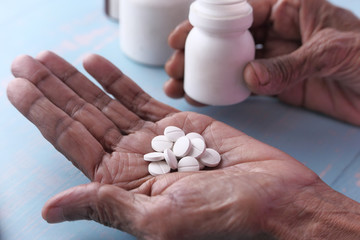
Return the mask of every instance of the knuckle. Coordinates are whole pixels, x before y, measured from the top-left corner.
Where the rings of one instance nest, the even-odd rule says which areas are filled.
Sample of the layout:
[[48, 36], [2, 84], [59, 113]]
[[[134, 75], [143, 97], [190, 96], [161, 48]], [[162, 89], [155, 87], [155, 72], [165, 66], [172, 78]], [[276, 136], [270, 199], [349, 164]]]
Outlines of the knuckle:
[[271, 91], [274, 95], [279, 93], [284, 89], [285, 89], [298, 79], [298, 70], [295, 65], [297, 65], [291, 56], [283, 56], [275, 59], [273, 67], [273, 69], [269, 70], [270, 79], [272, 80], [272, 84], [270, 84]]
[[103, 185], [97, 184], [97, 200], [89, 210], [89, 215], [91, 219], [100, 223], [104, 225], [122, 230], [126, 229], [124, 225], [128, 224], [127, 223], [125, 219], [123, 219], [119, 216], [118, 215], [118, 211], [111, 206], [111, 199], [113, 198], [113, 194], [112, 189], [110, 189], [107, 185]]
[[286, 8], [291, 7], [298, 7], [299, 5], [299, 1], [297, 0], [280, 0], [276, 3], [276, 7], [283, 10], [286, 10]]
[[168, 61], [165, 66], [165, 70], [169, 76], [177, 79], [183, 77], [184, 73], [184, 52], [179, 50], [175, 51], [171, 58]]
[[351, 32], [340, 32], [334, 29], [326, 28], [317, 33], [309, 44], [308, 49], [309, 49], [310, 61], [306, 65], [312, 64], [315, 73], [323, 76], [330, 75], [340, 70], [345, 67], [345, 68], [359, 55], [360, 49], [360, 40], [358, 34]]

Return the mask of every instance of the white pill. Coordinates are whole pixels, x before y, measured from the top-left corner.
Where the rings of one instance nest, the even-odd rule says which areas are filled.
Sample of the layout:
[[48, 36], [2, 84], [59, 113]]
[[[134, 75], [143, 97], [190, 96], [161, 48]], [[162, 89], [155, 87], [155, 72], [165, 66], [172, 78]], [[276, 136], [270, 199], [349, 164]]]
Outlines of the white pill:
[[182, 157], [186, 156], [189, 152], [191, 148], [191, 144], [189, 139], [185, 136], [181, 137], [180, 137], [175, 143], [173, 147], [173, 151], [176, 156], [178, 157]]
[[169, 126], [165, 128], [164, 133], [164, 134], [170, 141], [175, 142], [181, 137], [186, 135], [185, 134], [184, 131], [177, 127], [173, 126]]
[[170, 149], [167, 149], [165, 150], [163, 155], [164, 155], [165, 160], [172, 170], [173, 169], [177, 169], [178, 163], [177, 159], [175, 155]]
[[186, 172], [199, 171], [200, 169], [199, 162], [193, 157], [188, 156], [181, 159], [178, 164], [178, 172]]
[[168, 173], [170, 172], [170, 168], [168, 164], [164, 161], [159, 161], [161, 162], [152, 162], [148, 165], [148, 169], [149, 173], [153, 176], [157, 176]]
[[199, 138], [195, 138], [190, 140], [191, 144], [191, 148], [188, 154], [188, 156], [191, 156], [196, 158], [203, 154], [206, 148], [205, 142], [201, 139]]
[[192, 132], [185, 135], [190, 139], [190, 140], [196, 138], [200, 138], [205, 142], [204, 138], [198, 133], [194, 132]]
[[167, 137], [163, 135], [161, 135], [154, 137], [152, 140], [151, 145], [154, 150], [158, 152], [164, 152], [165, 149], [171, 149], [173, 145], [173, 141], [172, 143]]
[[144, 160], [147, 161], [160, 161], [165, 159], [164, 153], [157, 152], [153, 152], [151, 153], [145, 154], [144, 156]]
[[215, 167], [219, 164], [221, 160], [221, 156], [220, 155], [216, 150], [209, 148], [207, 148], [204, 153], [200, 156], [199, 161], [203, 164], [208, 167]]

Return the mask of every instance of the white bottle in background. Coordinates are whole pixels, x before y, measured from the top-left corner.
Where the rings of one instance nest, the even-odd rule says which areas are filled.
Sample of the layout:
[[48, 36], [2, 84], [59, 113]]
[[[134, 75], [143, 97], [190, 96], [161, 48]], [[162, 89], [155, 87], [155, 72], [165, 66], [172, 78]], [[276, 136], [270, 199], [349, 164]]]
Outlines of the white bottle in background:
[[105, 0], [105, 13], [111, 18], [118, 21], [119, 17], [120, 5], [120, 0]]
[[123, 52], [130, 58], [138, 62], [149, 65], [158, 66], [163, 66], [174, 51], [168, 46], [168, 37], [177, 25], [188, 18], [190, 4], [195, 0], [121, 0], [120, 25], [120, 41]]
[[185, 50], [185, 65], [184, 88], [187, 95], [198, 102], [210, 105], [229, 105], [241, 102], [249, 97], [250, 93], [243, 80], [243, 69], [248, 62], [254, 59], [255, 55], [255, 46], [253, 38], [248, 30], [253, 21], [252, 8], [245, 0], [197, 0], [191, 5], [190, 10], [189, 19], [194, 27], [187, 38]]

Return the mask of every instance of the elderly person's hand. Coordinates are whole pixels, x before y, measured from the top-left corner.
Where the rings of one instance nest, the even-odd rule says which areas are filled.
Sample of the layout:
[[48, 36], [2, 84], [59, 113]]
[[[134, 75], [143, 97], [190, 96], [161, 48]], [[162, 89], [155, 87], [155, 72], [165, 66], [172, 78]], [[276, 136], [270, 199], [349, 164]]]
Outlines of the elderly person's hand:
[[[254, 22], [251, 30], [257, 44], [264, 46], [257, 51], [257, 60], [250, 62], [244, 70], [244, 78], [249, 88], [256, 94], [276, 95], [284, 102], [297, 106], [302, 106], [311, 110], [317, 111], [356, 125], [360, 125], [360, 69], [359, 65], [360, 51], [360, 20], [349, 11], [337, 7], [324, 0], [248, 0], [254, 10]], [[171, 97], [182, 97], [184, 93], [182, 81], [184, 72], [184, 48], [186, 38], [192, 27], [189, 22], [185, 22], [176, 29], [169, 37], [169, 44], [177, 50], [165, 67], [171, 78], [164, 86], [166, 94]]]
[[[44, 137], [62, 153], [91, 180], [89, 184], [78, 186], [59, 194], [47, 202], [43, 210], [43, 217], [51, 223], [84, 219], [89, 219], [130, 233], [141, 239], [266, 239], [273, 237], [281, 239], [316, 239], [320, 236], [326, 239], [343, 239], [359, 236], [360, 209], [357, 203], [334, 191], [318, 178], [316, 174], [288, 155], [209, 117], [189, 112], [180, 112], [155, 100], [143, 91], [111, 63], [97, 55], [91, 55], [84, 60], [84, 67], [114, 98], [110, 97], [67, 62], [51, 52], [44, 52], [36, 58], [21, 56], [14, 61], [12, 68], [15, 79], [8, 85], [8, 96], [13, 105], [39, 128]], [[153, 137], [162, 133], [165, 127], [173, 124], [189, 132], [198, 132], [205, 138], [208, 146], [217, 150], [222, 156], [222, 163], [216, 169], [197, 172], [174, 172], [153, 178], [148, 172], [148, 163], [143, 160], [143, 155], [151, 151], [150, 141]]]

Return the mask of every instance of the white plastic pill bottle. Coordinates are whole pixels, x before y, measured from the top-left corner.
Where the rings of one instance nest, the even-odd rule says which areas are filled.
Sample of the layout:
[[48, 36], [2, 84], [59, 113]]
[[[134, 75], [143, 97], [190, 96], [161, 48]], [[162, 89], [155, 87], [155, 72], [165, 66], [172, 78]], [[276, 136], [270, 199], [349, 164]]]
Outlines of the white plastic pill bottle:
[[121, 0], [120, 19], [120, 44], [123, 52], [131, 59], [146, 65], [163, 66], [172, 54], [173, 50], [168, 46], [168, 37], [177, 25], [188, 18], [190, 4], [195, 0]]
[[249, 97], [250, 93], [243, 80], [243, 69], [248, 62], [254, 59], [255, 55], [255, 46], [254, 41], [249, 29], [253, 21], [253, 10], [246, 0], [197, 0], [190, 6], [189, 20], [194, 27], [187, 38], [185, 49], [185, 65], [184, 88], [187, 95], [198, 102], [209, 105], [229, 105], [241, 102]]
[[117, 21], [119, 20], [120, 2], [120, 0], [105, 0], [105, 11], [106, 15], [113, 19]]

